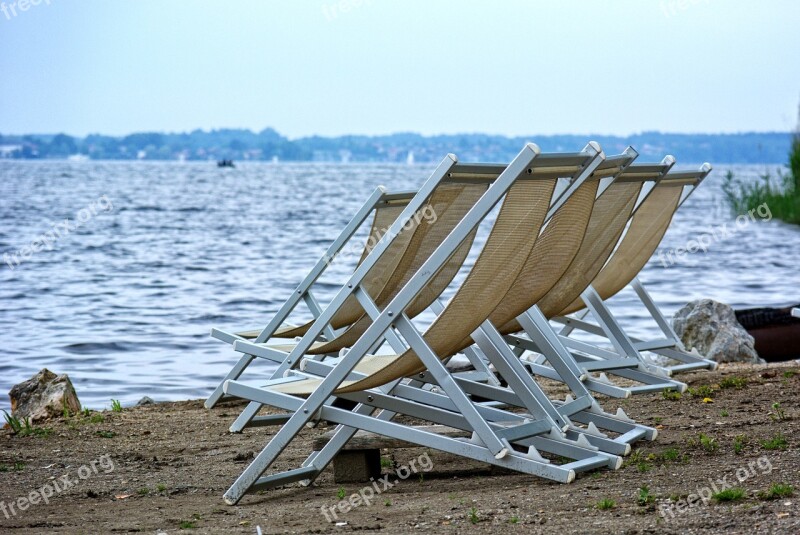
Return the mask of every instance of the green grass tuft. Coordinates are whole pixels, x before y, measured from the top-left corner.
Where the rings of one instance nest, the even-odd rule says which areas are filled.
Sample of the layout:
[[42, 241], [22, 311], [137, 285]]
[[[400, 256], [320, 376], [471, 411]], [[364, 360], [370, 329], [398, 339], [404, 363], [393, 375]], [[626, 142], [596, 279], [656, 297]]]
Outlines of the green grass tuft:
[[775, 483], [765, 492], [759, 493], [759, 497], [766, 500], [772, 500], [791, 497], [794, 493], [794, 488], [792, 485], [780, 483]]
[[22, 437], [33, 435], [34, 436], [46, 437], [53, 433], [51, 428], [42, 428], [32, 425], [29, 418], [24, 418], [21, 420], [18, 418], [8, 414], [5, 410], [3, 410], [5, 421], [11, 429], [13, 434]]
[[99, 413], [97, 413], [92, 415], [89, 419], [90, 423], [96, 424], [105, 422], [105, 418], [103, 414]]
[[762, 447], [767, 450], [773, 450], [784, 449], [787, 447], [788, 443], [785, 437], [780, 433], [779, 433], [770, 439], [761, 442]]
[[666, 450], [661, 454], [661, 459], [665, 462], [676, 462], [681, 460], [682, 456], [680, 452], [677, 448], [670, 448]]
[[651, 494], [650, 489], [646, 486], [644, 486], [639, 489], [639, 491], [637, 499], [637, 503], [641, 506], [645, 506], [655, 501], [655, 496]]
[[734, 438], [733, 446], [735, 454], [740, 454], [744, 449], [746, 445], [749, 441], [749, 439], [746, 435], [740, 434]]
[[780, 403], [776, 402], [771, 405], [772, 411], [770, 414], [771, 419], [775, 421], [782, 421], [786, 419], [785, 411], [781, 407]]
[[686, 391], [693, 397], [706, 398], [712, 398], [716, 390], [710, 385], [701, 385], [696, 387], [690, 388]]
[[638, 471], [644, 473], [648, 472], [652, 470], [653, 466], [652, 464], [647, 462], [642, 461], [638, 463], [637, 462], [637, 467]]
[[718, 450], [719, 444], [715, 438], [710, 436], [703, 433], [700, 433], [696, 438], [690, 438], [688, 442], [690, 446], [697, 447], [701, 448], [707, 452], [712, 453]]
[[724, 490], [712, 495], [713, 499], [719, 502], [725, 502], [738, 501], [746, 496], [745, 490], [740, 488], [736, 487]]
[[616, 502], [611, 499], [606, 498], [599, 501], [595, 504], [595, 508], [599, 510], [608, 510], [616, 508]]
[[740, 389], [745, 387], [748, 383], [747, 378], [743, 377], [735, 376], [730, 377], [726, 377], [720, 381], [720, 386], [722, 389], [733, 388]]
[[16, 462], [12, 465], [0, 464], [0, 472], [21, 471], [25, 468], [25, 464], [21, 462]]

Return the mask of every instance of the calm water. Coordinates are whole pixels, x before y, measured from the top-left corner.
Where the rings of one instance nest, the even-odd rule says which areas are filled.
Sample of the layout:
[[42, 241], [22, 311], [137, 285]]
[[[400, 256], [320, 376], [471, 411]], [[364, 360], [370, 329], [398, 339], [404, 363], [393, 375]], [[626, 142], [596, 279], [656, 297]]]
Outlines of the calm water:
[[[44, 367], [71, 376], [83, 404], [96, 409], [109, 406], [111, 397], [130, 405], [146, 394], [158, 400], [206, 397], [232, 364], [236, 354], [207, 335], [211, 327], [257, 327], [266, 322], [372, 190], [381, 183], [393, 190], [417, 188], [434, 166], [278, 164], [244, 164], [235, 169], [218, 169], [212, 163], [0, 162], [0, 167], [0, 254], [8, 254], [0, 267], [0, 408], [8, 408], [7, 389]], [[800, 229], [772, 221], [747, 224], [725, 240], [713, 243], [707, 253], [692, 254], [667, 269], [654, 257], [641, 277], [668, 315], [693, 298], [710, 297], [738, 306], [800, 303]], [[719, 186], [726, 167], [720, 166], [683, 208], [661, 247], [663, 251], [685, 245], [688, 239], [734, 220], [723, 207]], [[627, 290], [615, 298], [613, 308], [634, 334], [647, 334], [649, 326]], [[334, 267], [317, 295], [323, 301], [331, 298], [337, 281], [351, 269], [355, 257]], [[10, 268], [6, 262], [43, 234], [52, 243]], [[756, 175], [764, 166], [735, 168], [742, 175]], [[71, 218], [68, 233], [62, 223]]]

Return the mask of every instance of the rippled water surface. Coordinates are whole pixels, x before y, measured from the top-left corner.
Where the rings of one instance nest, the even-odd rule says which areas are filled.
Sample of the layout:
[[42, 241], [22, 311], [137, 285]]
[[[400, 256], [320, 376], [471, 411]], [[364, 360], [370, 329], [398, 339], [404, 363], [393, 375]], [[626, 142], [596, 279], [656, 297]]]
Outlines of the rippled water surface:
[[[7, 389], [44, 367], [71, 376], [83, 404], [93, 408], [109, 407], [111, 397], [130, 405], [146, 394], [158, 400], [205, 397], [234, 362], [235, 353], [207, 335], [211, 327], [236, 328], [261, 326], [267, 321], [373, 189], [382, 183], [392, 191], [419, 187], [434, 166], [282, 164], [243, 164], [235, 169], [218, 169], [212, 163], [0, 162], [0, 252], [5, 254], [0, 270], [0, 408], [8, 408]], [[660, 250], [682, 247], [691, 238], [725, 224], [737, 230], [725, 239], [712, 244], [708, 252], [689, 255], [668, 268], [655, 256], [640, 277], [668, 316], [692, 298], [710, 297], [738, 306], [800, 303], [800, 229], [774, 221], [751, 223], [736, 229], [733, 218], [723, 207], [720, 186], [726, 167], [720, 166], [680, 211]], [[646, 334], [649, 327], [630, 290], [614, 298], [613, 309], [634, 334]], [[336, 263], [316, 294], [324, 303], [355, 261], [355, 256]], [[48, 232], [63, 234], [52, 245], [15, 262], [12, 256]], [[762, 167], [735, 167], [737, 174], [754, 176]], [[63, 228], [64, 219], [72, 219], [69, 233]]]

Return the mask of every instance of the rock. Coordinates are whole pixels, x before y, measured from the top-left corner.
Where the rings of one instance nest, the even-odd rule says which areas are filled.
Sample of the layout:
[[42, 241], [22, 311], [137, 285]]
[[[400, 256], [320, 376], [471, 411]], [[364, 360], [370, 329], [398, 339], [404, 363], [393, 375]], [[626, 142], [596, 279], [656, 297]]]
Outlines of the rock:
[[446, 367], [451, 373], [463, 372], [464, 371], [474, 370], [475, 368], [465, 355], [461, 354], [456, 354], [447, 362]]
[[9, 393], [13, 417], [21, 419], [29, 418], [31, 422], [56, 417], [62, 417], [65, 405], [72, 415], [81, 411], [81, 405], [70, 379], [66, 374], [58, 375], [45, 368], [30, 379], [13, 387]]
[[153, 399], [147, 396], [145, 396], [139, 400], [136, 404], [136, 406], [138, 406], [151, 405], [156, 403]]
[[673, 328], [687, 349], [695, 349], [706, 358], [720, 362], [735, 362], [764, 363], [755, 350], [753, 337], [737, 322], [734, 310], [728, 305], [709, 299], [701, 299], [689, 303], [678, 311], [673, 318]]

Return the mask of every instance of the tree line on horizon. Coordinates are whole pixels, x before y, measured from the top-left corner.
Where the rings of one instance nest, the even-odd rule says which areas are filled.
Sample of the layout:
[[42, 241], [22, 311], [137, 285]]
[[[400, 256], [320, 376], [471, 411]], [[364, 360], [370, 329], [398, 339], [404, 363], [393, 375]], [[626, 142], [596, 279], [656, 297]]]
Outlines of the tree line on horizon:
[[673, 154], [682, 162], [751, 163], [783, 163], [793, 140], [793, 132], [778, 132], [723, 134], [692, 134], [645, 132], [629, 136], [581, 135], [548, 135], [520, 137], [480, 134], [461, 134], [426, 136], [413, 133], [401, 133], [374, 136], [352, 135], [333, 137], [311, 136], [291, 140], [269, 127], [259, 132], [243, 129], [196, 130], [188, 133], [136, 133], [120, 137], [92, 134], [82, 138], [64, 134], [46, 135], [0, 135], [0, 158], [43, 159], [61, 159], [76, 155], [102, 160], [177, 160], [296, 161], [403, 162], [412, 161], [420, 163], [438, 161], [448, 152], [456, 153], [463, 161], [510, 161], [525, 142], [534, 141], [545, 151], [578, 151], [590, 140], [597, 140], [608, 154], [617, 153], [632, 145], [646, 161], [660, 160], [665, 154]]

